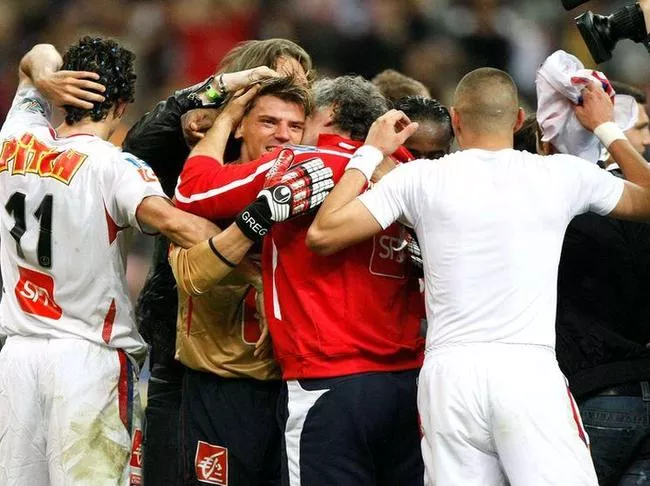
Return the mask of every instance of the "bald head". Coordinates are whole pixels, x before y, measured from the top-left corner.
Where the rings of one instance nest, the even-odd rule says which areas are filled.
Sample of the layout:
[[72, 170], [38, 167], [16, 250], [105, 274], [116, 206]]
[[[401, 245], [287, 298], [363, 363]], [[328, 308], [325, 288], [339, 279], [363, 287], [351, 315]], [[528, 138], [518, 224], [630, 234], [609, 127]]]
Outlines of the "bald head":
[[465, 130], [477, 133], [512, 133], [514, 127], [517, 122], [519, 103], [517, 89], [513, 80], [506, 72], [492, 68], [480, 68], [469, 73], [462, 78], [455, 91], [453, 107], [460, 117], [459, 122]]

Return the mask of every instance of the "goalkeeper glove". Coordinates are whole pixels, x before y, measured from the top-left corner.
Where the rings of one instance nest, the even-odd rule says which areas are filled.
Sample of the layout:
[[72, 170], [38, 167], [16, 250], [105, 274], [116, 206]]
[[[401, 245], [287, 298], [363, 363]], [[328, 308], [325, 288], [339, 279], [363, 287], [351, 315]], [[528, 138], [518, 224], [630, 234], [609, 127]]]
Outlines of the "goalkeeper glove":
[[284, 221], [301, 215], [319, 206], [329, 193], [330, 189], [334, 186], [332, 170], [324, 165], [323, 161], [319, 158], [313, 158], [292, 167], [295, 153], [290, 149], [283, 149], [278, 155], [275, 162], [267, 173], [263, 187], [256, 200], [244, 209], [237, 217], [235, 222], [246, 237], [254, 241], [262, 239], [268, 232], [272, 224]]

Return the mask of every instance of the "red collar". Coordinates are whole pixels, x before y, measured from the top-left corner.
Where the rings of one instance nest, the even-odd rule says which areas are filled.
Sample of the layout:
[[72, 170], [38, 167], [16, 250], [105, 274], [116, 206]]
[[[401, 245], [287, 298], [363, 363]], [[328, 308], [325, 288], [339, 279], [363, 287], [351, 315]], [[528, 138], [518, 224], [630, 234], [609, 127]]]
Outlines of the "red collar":
[[363, 141], [356, 141], [335, 134], [327, 133], [325, 134], [320, 134], [318, 138], [317, 147], [322, 148], [329, 148], [348, 153], [354, 153], [357, 149], [363, 145]]
[[[357, 148], [361, 147], [365, 143], [361, 141], [352, 140], [335, 134], [327, 133], [325, 134], [320, 134], [318, 138], [317, 147], [322, 148], [328, 148], [333, 149], [351, 154], [355, 152]], [[403, 146], [401, 146], [392, 154], [392, 158], [401, 163], [408, 162], [416, 158]]]

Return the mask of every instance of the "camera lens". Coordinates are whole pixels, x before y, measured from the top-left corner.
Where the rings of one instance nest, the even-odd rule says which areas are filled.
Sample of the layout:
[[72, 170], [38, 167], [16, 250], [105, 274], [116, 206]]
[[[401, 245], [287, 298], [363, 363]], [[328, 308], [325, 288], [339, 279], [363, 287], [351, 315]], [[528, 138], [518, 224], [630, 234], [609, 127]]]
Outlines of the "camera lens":
[[595, 62], [599, 63], [609, 60], [612, 56], [612, 52], [617, 42], [623, 39], [629, 39], [635, 42], [643, 42], [647, 36], [643, 14], [638, 4], [624, 6], [608, 16], [598, 15], [589, 10], [576, 18], [576, 24]]

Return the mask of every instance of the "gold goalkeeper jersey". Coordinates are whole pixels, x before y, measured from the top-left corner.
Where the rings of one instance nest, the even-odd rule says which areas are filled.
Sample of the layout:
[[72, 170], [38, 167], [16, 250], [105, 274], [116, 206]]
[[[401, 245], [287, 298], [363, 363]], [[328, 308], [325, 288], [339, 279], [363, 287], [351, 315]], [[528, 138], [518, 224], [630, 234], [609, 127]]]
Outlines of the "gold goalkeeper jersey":
[[261, 334], [259, 324], [255, 299], [256, 291], [251, 285], [230, 284], [238, 278], [230, 278], [204, 289], [192, 287], [194, 296], [187, 292], [183, 282], [204, 282], [205, 269], [215, 265], [215, 256], [207, 247], [202, 252], [193, 254], [194, 264], [188, 265], [179, 249], [173, 249], [170, 255], [170, 262], [178, 283], [179, 306], [177, 324], [176, 359], [186, 366], [198, 371], [210, 372], [225, 378], [251, 378], [261, 380], [280, 379], [280, 374], [276, 361], [271, 358], [261, 359], [253, 356], [255, 345]]

